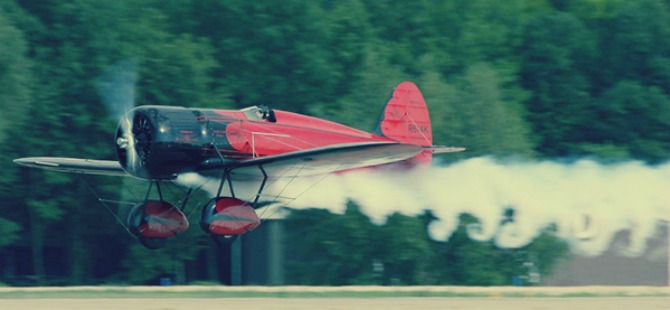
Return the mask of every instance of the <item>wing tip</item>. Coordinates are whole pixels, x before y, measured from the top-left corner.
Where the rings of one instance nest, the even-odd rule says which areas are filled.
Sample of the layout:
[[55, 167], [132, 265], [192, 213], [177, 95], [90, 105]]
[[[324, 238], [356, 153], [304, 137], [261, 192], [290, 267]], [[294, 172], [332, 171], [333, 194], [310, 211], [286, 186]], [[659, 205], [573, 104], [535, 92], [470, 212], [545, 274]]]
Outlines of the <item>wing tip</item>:
[[27, 158], [22, 158], [14, 159], [13, 162], [18, 165], [26, 167], [39, 167], [41, 162], [37, 159], [39, 158], [29, 157], [25, 157]]
[[81, 174], [105, 175], [110, 176], [125, 176], [129, 174], [125, 171], [117, 161], [84, 159], [76, 158], [46, 157], [26, 157], [22, 158], [14, 159], [13, 162], [18, 165], [25, 167], [62, 172], [67, 172]]

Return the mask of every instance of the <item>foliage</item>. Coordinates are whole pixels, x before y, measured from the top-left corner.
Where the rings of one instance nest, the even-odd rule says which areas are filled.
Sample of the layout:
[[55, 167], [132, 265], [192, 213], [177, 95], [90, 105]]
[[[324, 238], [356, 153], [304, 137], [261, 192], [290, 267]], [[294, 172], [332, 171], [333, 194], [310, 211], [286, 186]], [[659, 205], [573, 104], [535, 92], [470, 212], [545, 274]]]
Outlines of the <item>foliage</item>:
[[432, 241], [427, 234], [426, 226], [430, 221], [429, 217], [408, 217], [397, 213], [390, 216], [384, 225], [374, 226], [361, 216], [356, 206], [350, 203], [345, 215], [334, 215], [322, 210], [309, 210], [293, 211], [288, 220], [290, 235], [289, 240], [300, 240], [300, 246], [288, 245], [292, 264], [288, 266], [290, 284], [305, 285], [349, 285], [356, 284], [399, 285], [440, 284], [485, 286], [490, 285], [511, 285], [513, 277], [528, 278], [531, 272], [538, 272], [542, 275], [550, 275], [553, 268], [570, 253], [567, 244], [554, 236], [551, 229], [547, 230], [528, 246], [517, 249], [504, 249], [496, 247], [492, 242], [476, 242], [469, 239], [466, 227], [477, 219], [469, 215], [461, 215], [458, 229], [447, 242]]
[[378, 233], [372, 223], [358, 209], [353, 203], [348, 203], [345, 213], [341, 216], [336, 217], [324, 210], [310, 210], [297, 213], [289, 226], [299, 228], [291, 231], [288, 240], [300, 240], [299, 247], [288, 245], [288, 253], [292, 253], [294, 257], [290, 258], [289, 273], [289, 283], [304, 285], [356, 285], [373, 284], [375, 277], [373, 264], [379, 253], [375, 247]]
[[0, 6], [0, 41], [2, 44], [0, 47], [0, 86], [0, 109], [2, 111], [2, 118], [0, 122], [0, 143], [4, 142], [7, 136], [6, 131], [10, 128], [17, 125], [23, 120], [31, 101], [31, 95], [30, 90], [32, 79], [31, 67], [32, 63], [31, 59], [27, 55], [27, 43], [25, 39], [24, 34], [20, 29], [14, 26], [10, 16]]
[[18, 239], [21, 228], [17, 223], [4, 219], [0, 218], [0, 247], [3, 247], [13, 243]]

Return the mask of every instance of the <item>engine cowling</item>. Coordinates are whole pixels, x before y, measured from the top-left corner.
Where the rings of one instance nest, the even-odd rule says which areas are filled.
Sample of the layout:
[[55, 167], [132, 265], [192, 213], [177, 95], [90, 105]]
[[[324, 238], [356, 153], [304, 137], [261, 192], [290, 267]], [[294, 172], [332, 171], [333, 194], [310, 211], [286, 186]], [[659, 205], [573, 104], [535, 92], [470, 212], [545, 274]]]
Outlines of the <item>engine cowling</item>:
[[164, 239], [187, 231], [189, 227], [189, 223], [185, 215], [177, 208], [167, 202], [154, 200], [149, 200], [133, 207], [129, 214], [127, 222], [130, 232], [141, 240]]
[[231, 148], [225, 134], [213, 134], [224, 133], [228, 123], [220, 120], [220, 115], [217, 122], [209, 122], [210, 117], [216, 116], [214, 112], [210, 110], [187, 109], [182, 107], [141, 106], [127, 113], [120, 122], [115, 138], [115, 142], [117, 157], [122, 167], [130, 174], [140, 178], [158, 180], [174, 179], [178, 173], [192, 170], [206, 160], [217, 156], [214, 152], [213, 144], [221, 148]]

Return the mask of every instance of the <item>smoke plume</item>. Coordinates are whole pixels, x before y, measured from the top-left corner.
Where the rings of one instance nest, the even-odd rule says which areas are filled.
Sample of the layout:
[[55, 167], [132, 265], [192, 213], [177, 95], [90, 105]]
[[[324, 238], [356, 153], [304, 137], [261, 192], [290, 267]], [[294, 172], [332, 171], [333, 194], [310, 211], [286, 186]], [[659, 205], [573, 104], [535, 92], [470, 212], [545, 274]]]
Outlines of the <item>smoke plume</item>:
[[[659, 226], [670, 221], [670, 165], [650, 166], [635, 161], [616, 164], [602, 164], [587, 159], [570, 163], [549, 162], [499, 162], [490, 158], [474, 158], [443, 167], [435, 166], [412, 170], [396, 171], [367, 170], [331, 175], [323, 179], [298, 179], [274, 182], [266, 191], [264, 197], [280, 196], [297, 198], [288, 203], [289, 208], [323, 208], [335, 213], [343, 213], [347, 200], [354, 200], [375, 223], [382, 224], [390, 214], [397, 212], [410, 216], [422, 214], [428, 209], [437, 218], [429, 227], [430, 236], [437, 240], [447, 240], [458, 226], [460, 214], [472, 214], [480, 223], [468, 225], [468, 234], [473, 239], [483, 241], [492, 240], [498, 247], [513, 248], [527, 245], [549, 227], [555, 227], [557, 236], [569, 241], [575, 251], [585, 255], [598, 255], [607, 249], [616, 233], [625, 230], [629, 232], [629, 241], [620, 253], [633, 256], [644, 254], [647, 239], [658, 233]], [[182, 183], [203, 183], [202, 177], [191, 174], [179, 178]], [[257, 187], [250, 184], [242, 195], [253, 196]], [[217, 182], [208, 182], [210, 192], [219, 186]]]

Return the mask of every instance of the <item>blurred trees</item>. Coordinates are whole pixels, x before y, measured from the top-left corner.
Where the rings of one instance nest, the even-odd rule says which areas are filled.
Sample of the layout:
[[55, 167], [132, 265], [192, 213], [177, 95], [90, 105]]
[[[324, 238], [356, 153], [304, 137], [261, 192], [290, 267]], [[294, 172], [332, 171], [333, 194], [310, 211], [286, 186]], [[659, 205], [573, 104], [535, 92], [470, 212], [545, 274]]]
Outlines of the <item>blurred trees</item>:
[[390, 216], [385, 224], [378, 226], [372, 224], [361, 214], [356, 205], [350, 202], [344, 215], [335, 215], [323, 210], [310, 209], [292, 213], [287, 222], [290, 228], [287, 249], [291, 256], [287, 274], [288, 284], [303, 285], [511, 285], [513, 277], [519, 277], [529, 283], [533, 273], [543, 276], [549, 275], [558, 262], [566, 258], [568, 251], [567, 243], [554, 237], [550, 227], [531, 244], [518, 249], [499, 249], [491, 242], [474, 242], [468, 237], [466, 227], [477, 220], [469, 215], [462, 215], [457, 229], [448, 241], [433, 241], [428, 237], [426, 227], [431, 219], [430, 213], [414, 218], [396, 213]]
[[531, 98], [525, 102], [529, 113], [528, 118], [537, 134], [539, 151], [548, 156], [566, 156], [572, 152], [571, 147], [582, 138], [580, 132], [590, 117], [583, 109], [590, 100], [589, 92], [590, 84], [580, 67], [582, 63], [590, 61], [589, 47], [594, 43], [590, 33], [575, 16], [565, 13], [554, 13], [539, 16], [529, 22], [524, 34], [521, 54], [523, 65], [521, 72], [522, 86], [531, 92]]
[[296, 213], [289, 225], [296, 228], [291, 230], [287, 240], [294, 241], [286, 244], [288, 247], [287, 252], [292, 254], [288, 267], [288, 281], [306, 285], [360, 285], [374, 283], [373, 257], [380, 255], [378, 251], [382, 242], [375, 226], [358, 209], [353, 203], [348, 203], [345, 213], [341, 216], [333, 216], [330, 212], [323, 210], [308, 210]]
[[[0, 123], [0, 147], [0, 161], [9, 164], [11, 156], [16, 153], [8, 152], [5, 146], [15, 143], [10, 132], [13, 127], [20, 126], [25, 119], [31, 104], [31, 91], [32, 83], [31, 60], [27, 53], [28, 48], [24, 33], [20, 28], [16, 26], [16, 22], [20, 17], [13, 15], [10, 7], [0, 7], [0, 62], [0, 109], [2, 116]], [[11, 199], [15, 191], [14, 182], [20, 182], [17, 170], [8, 169], [1, 178], [0, 187], [0, 196], [2, 200], [0, 205], [0, 258], [8, 259], [9, 255], [5, 247], [19, 240], [22, 227], [19, 222], [10, 216], [10, 211], [17, 199]], [[7, 268], [3, 268], [2, 273], [7, 274], [12, 272]]]
[[[280, 108], [319, 116], [371, 131], [392, 86], [403, 80], [414, 80], [423, 91], [430, 109], [436, 144], [463, 145], [470, 151], [444, 158], [448, 161], [483, 155], [541, 158], [592, 156], [608, 160], [636, 159], [654, 163], [666, 161], [670, 144], [670, 3], [660, 0], [548, 1], [426, 0], [410, 2], [350, 0], [340, 1], [263, 1], [183, 0], [171, 1], [145, 0], [97, 1], [8, 0], [0, 2], [0, 157], [3, 169], [0, 182], [0, 257], [5, 263], [4, 276], [16, 275], [18, 266], [9, 247], [30, 248], [31, 265], [22, 273], [35, 275], [36, 282], [49, 284], [49, 274], [67, 279], [60, 282], [74, 284], [112, 280], [141, 283], [164, 272], [174, 273], [197, 257], [200, 247], [187, 251], [176, 246], [155, 255], [135, 246], [103, 209], [87, 189], [89, 183], [111, 196], [119, 194], [121, 180], [91, 179], [17, 168], [10, 159], [38, 155], [114, 158], [110, 141], [118, 115], [110, 115], [99, 92], [100, 77], [118, 64], [133, 63], [123, 73], [137, 77], [137, 94], [124, 94], [135, 103], [233, 108], [264, 103]], [[460, 229], [447, 243], [432, 242], [425, 233], [428, 218], [392, 215], [384, 226], [374, 226], [351, 203], [342, 217], [321, 210], [296, 211], [291, 220], [300, 238], [302, 261], [292, 272], [291, 282], [307, 284], [506, 284], [512, 275], [524, 273], [518, 251], [504, 251], [489, 244], [470, 241]], [[565, 251], [548, 232], [528, 247], [549, 246], [559, 254]], [[61, 267], [43, 258], [48, 249], [66, 249]], [[184, 244], [202, 244], [201, 235], [182, 235]], [[540, 256], [542, 273], [550, 272], [553, 260]], [[115, 273], [92, 274], [103, 261]]]
[[23, 31], [14, 25], [8, 13], [0, 8], [0, 42], [4, 42], [0, 48], [0, 86], [0, 109], [6, 117], [0, 123], [0, 143], [4, 142], [7, 135], [6, 131], [13, 126], [17, 126], [24, 117], [31, 102], [30, 98], [31, 94], [30, 89], [32, 81], [31, 60], [27, 54], [27, 43], [25, 39]]

